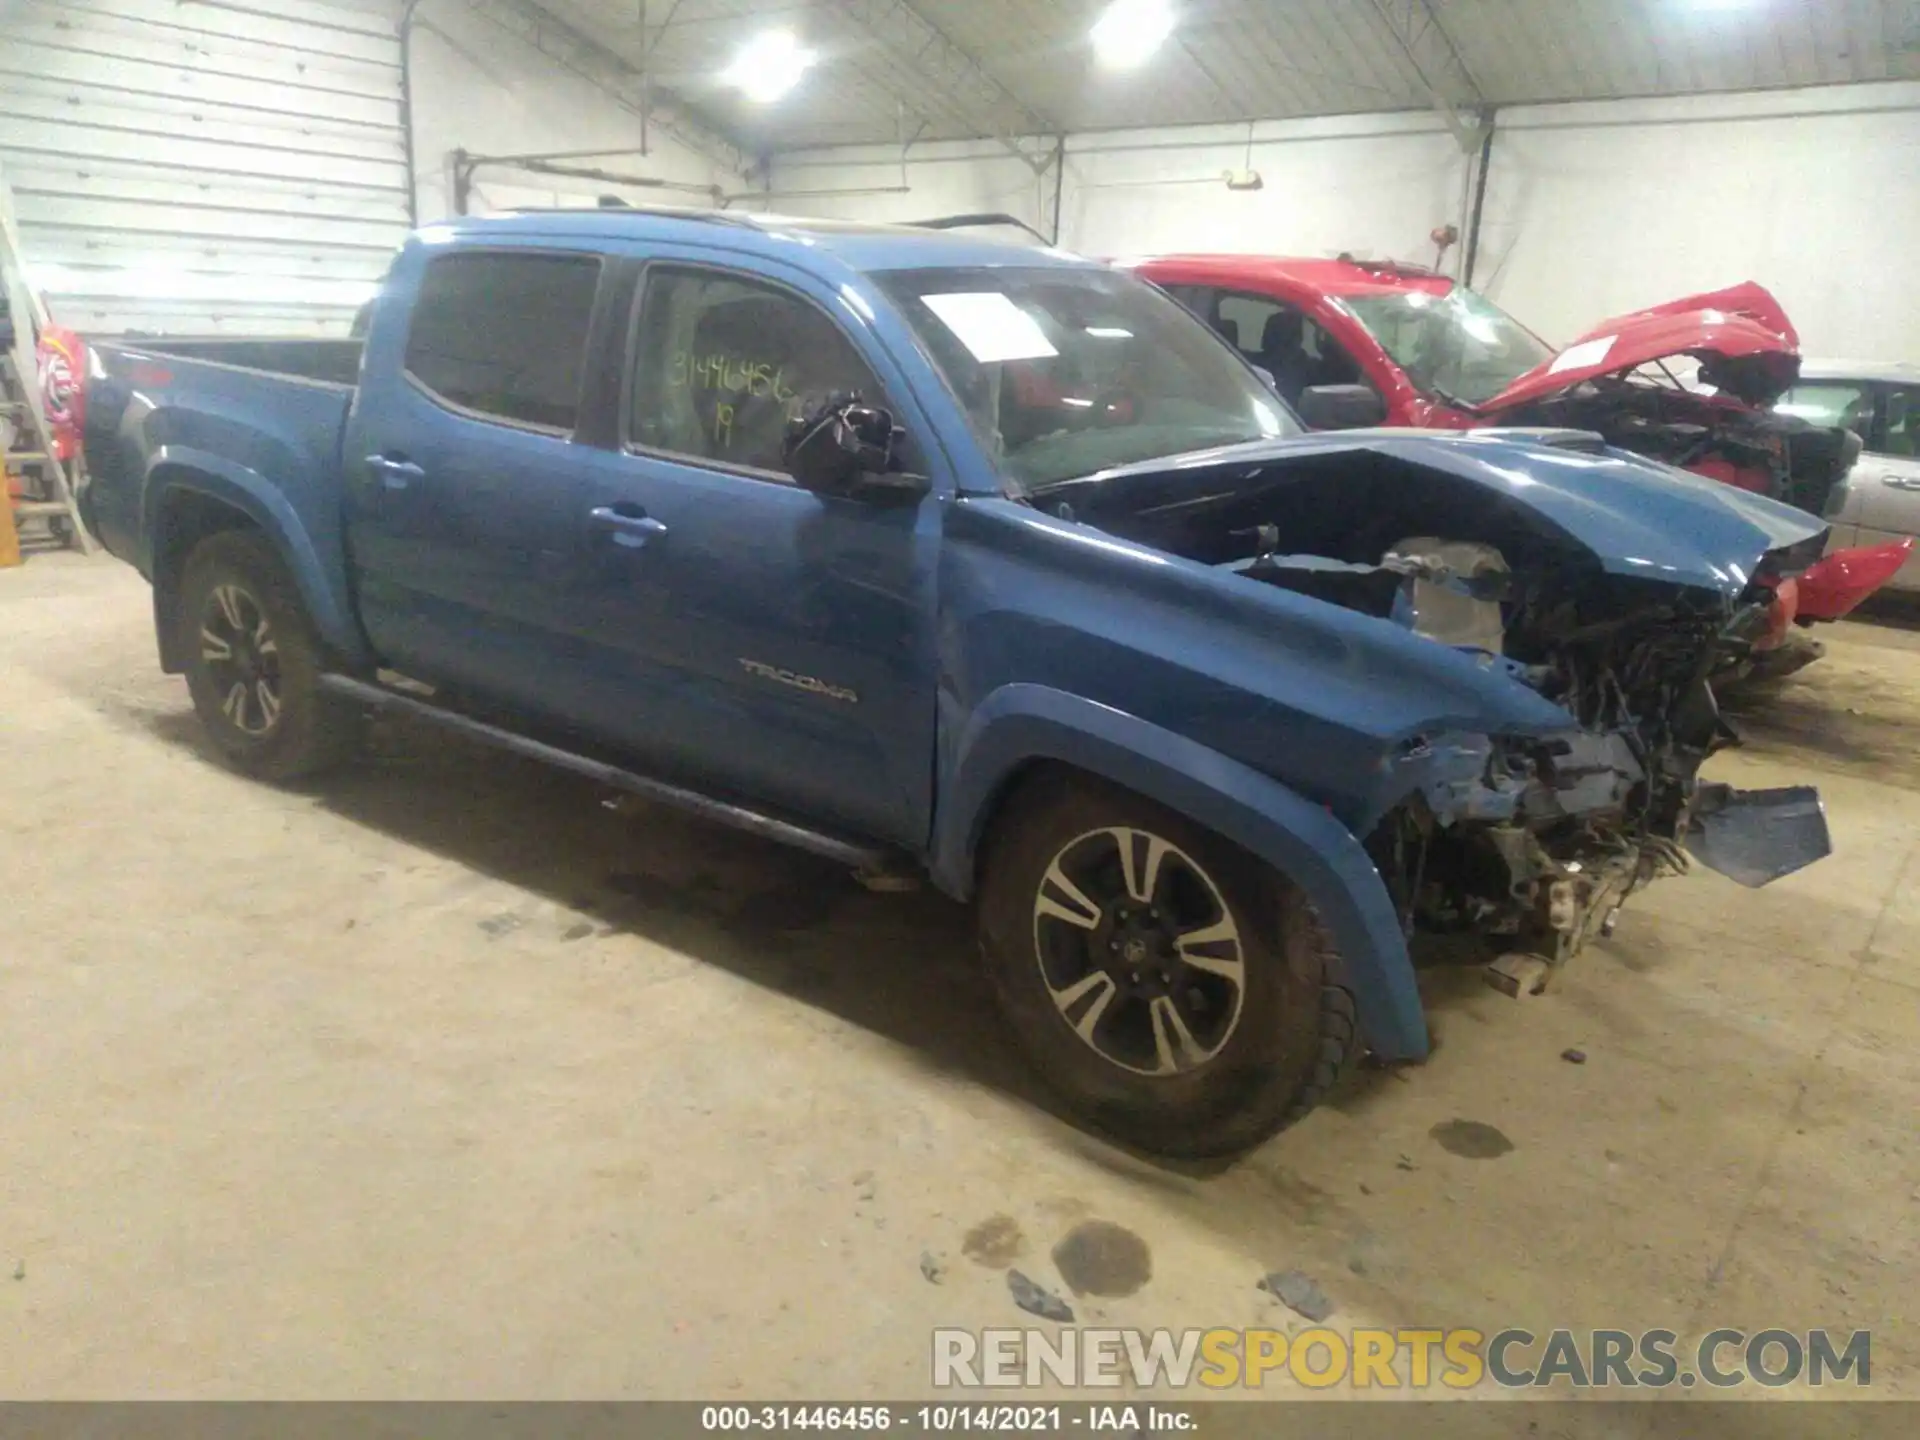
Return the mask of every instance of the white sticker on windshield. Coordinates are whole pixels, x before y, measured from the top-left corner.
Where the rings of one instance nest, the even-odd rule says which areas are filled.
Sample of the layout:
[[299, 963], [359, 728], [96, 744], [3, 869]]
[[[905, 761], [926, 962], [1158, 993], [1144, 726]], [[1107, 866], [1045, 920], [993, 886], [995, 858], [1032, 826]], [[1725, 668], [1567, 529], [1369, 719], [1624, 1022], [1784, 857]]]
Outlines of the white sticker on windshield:
[[1034, 319], [1001, 292], [973, 292], [924, 295], [923, 301], [959, 339], [978, 362], [985, 363], [1054, 357], [1059, 353], [1048, 340]]
[[1575, 368], [1588, 368], [1603, 363], [1618, 337], [1609, 335], [1572, 346], [1560, 353], [1550, 365], [1548, 373], [1556, 373]]

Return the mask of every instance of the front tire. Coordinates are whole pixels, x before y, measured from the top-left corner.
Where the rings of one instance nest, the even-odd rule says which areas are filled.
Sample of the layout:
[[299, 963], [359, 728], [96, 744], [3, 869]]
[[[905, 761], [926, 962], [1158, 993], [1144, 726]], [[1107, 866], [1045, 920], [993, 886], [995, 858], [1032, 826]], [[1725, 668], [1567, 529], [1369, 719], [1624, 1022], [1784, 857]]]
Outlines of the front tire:
[[324, 652], [291, 579], [266, 539], [250, 531], [222, 531], [206, 539], [190, 553], [183, 572], [174, 619], [178, 652], [185, 657], [186, 680], [197, 712], [215, 748], [240, 771], [280, 783], [322, 771], [350, 754], [357, 728], [353, 709], [319, 690]]
[[1153, 802], [1092, 781], [1055, 776], [1014, 799], [989, 849], [979, 911], [983, 952], [1004, 1012], [1030, 1059], [1076, 1114], [1101, 1131], [1147, 1150], [1175, 1157], [1215, 1156], [1243, 1151], [1312, 1109], [1357, 1053], [1352, 997], [1332, 983], [1337, 957], [1323, 925], [1296, 888], [1245, 853]]

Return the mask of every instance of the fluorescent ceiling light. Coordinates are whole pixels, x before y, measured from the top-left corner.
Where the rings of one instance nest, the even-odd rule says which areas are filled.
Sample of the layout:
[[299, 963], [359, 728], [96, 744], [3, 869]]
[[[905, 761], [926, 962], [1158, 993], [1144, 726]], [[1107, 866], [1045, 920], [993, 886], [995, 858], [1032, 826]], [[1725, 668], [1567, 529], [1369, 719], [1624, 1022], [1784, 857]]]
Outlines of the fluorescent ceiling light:
[[1102, 63], [1113, 69], [1130, 69], [1144, 63], [1170, 35], [1176, 22], [1176, 11], [1166, 0], [1113, 0], [1091, 30], [1091, 36], [1096, 53]]
[[748, 99], [760, 103], [770, 103], [785, 95], [816, 60], [815, 54], [801, 46], [791, 31], [769, 29], [748, 42], [720, 77], [724, 82], [742, 91]]

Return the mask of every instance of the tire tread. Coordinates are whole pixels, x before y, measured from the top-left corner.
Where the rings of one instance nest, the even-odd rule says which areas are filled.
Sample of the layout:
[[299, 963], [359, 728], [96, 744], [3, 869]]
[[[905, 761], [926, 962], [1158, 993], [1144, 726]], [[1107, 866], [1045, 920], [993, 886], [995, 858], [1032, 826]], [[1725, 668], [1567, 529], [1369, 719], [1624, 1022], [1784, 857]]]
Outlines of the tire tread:
[[[326, 652], [290, 574], [265, 536], [251, 529], [229, 529], [210, 535], [194, 548], [184, 565], [173, 622], [179, 627], [190, 692], [210, 739], [223, 757], [242, 772], [273, 782], [289, 782], [333, 768], [352, 754], [359, 733], [358, 717], [352, 707], [318, 689], [317, 680], [326, 667]], [[212, 586], [229, 576], [251, 586], [273, 625], [282, 663], [284, 712], [281, 727], [258, 742], [234, 732], [197, 678], [200, 600]]]
[[[1253, 857], [1154, 802], [1088, 776], [1056, 772], [1038, 777], [1009, 798], [983, 848], [981, 939], [983, 955], [998, 1001], [1033, 1064], [1080, 1118], [1115, 1138], [1162, 1155], [1199, 1159], [1243, 1152], [1305, 1116], [1334, 1090], [1362, 1052], [1353, 997], [1332, 979], [1339, 974], [1339, 955], [1322, 921], [1306, 905], [1296, 889]], [[1025, 887], [1014, 874], [1035, 836], [1097, 823], [1157, 825], [1232, 879], [1228, 892], [1270, 903], [1269, 914], [1289, 915], [1261, 945], [1269, 962], [1305, 967], [1300, 983], [1311, 977], [1313, 999], [1297, 996], [1313, 1013], [1270, 1017], [1292, 1031], [1293, 1063], [1270, 1066], [1263, 1073], [1230, 1075], [1237, 1088], [1217, 1103], [1202, 1101], [1191, 1115], [1181, 1117], [1130, 1110], [1112, 1096], [1080, 1091], [1072, 1082], [1077, 1056], [1041, 1053], [1023, 1016], [1035, 1002], [1019, 995], [1022, 967], [1032, 965], [1018, 941], [1004, 948], [994, 932], [1007, 930]], [[1272, 1053], [1288, 1054], [1288, 1040], [1276, 1036]], [[1299, 950], [1289, 961], [1287, 946]]]

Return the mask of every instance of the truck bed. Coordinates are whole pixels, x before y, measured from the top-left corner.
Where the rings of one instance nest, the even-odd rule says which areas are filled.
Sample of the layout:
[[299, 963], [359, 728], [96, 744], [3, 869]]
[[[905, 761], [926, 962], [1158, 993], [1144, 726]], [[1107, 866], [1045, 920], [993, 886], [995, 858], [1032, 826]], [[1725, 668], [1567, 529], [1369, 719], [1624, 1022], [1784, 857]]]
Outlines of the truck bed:
[[108, 551], [153, 577], [156, 514], [149, 509], [157, 473], [188, 472], [188, 487], [302, 538], [292, 562], [311, 582], [310, 604], [340, 624], [348, 613], [340, 504], [340, 442], [355, 393], [360, 341], [137, 338], [92, 341], [85, 438], [89, 482], [80, 495], [82, 515]]
[[346, 340], [255, 337], [154, 337], [126, 336], [112, 342], [128, 350], [150, 355], [199, 360], [232, 367], [347, 386], [356, 385], [363, 343], [359, 338]]

